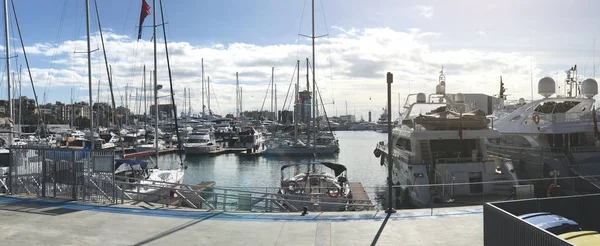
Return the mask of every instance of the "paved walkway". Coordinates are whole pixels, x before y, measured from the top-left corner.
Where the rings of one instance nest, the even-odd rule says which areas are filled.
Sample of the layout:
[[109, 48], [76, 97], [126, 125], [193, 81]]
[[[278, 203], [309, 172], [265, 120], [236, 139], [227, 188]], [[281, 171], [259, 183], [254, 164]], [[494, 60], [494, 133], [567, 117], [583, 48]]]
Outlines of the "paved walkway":
[[[306, 216], [302, 216], [298, 213], [248, 213], [224, 212], [205, 212], [183, 209], [146, 209], [128, 205], [106, 206], [49, 200], [10, 197], [0, 196], [0, 244], [17, 245], [212, 245], [370, 245], [376, 236], [386, 216], [384, 212], [336, 212], [310, 213]], [[483, 245], [482, 209], [480, 205], [471, 207], [407, 210], [398, 211], [389, 218], [377, 241], [378, 245]]]

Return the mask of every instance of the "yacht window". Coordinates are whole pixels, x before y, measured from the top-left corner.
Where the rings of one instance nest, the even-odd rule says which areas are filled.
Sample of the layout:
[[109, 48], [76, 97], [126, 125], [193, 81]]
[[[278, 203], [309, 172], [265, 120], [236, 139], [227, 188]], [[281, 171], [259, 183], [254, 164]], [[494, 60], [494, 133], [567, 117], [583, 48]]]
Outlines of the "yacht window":
[[163, 181], [168, 179], [170, 175], [170, 173], [162, 173], [157, 176], [162, 180], [163, 180]]
[[399, 138], [396, 143], [396, 146], [397, 148], [409, 151], [411, 151], [411, 143], [409, 139]]
[[519, 120], [521, 117], [522, 116], [518, 115], [516, 116], [509, 121], [513, 122]]
[[[554, 101], [550, 101], [539, 104], [535, 109], [535, 112], [544, 113], [544, 114], [557, 113], [565, 113], [572, 109], [580, 103], [581, 102], [575, 101], [562, 101], [558, 102]], [[585, 111], [585, 106], [584, 109]]]

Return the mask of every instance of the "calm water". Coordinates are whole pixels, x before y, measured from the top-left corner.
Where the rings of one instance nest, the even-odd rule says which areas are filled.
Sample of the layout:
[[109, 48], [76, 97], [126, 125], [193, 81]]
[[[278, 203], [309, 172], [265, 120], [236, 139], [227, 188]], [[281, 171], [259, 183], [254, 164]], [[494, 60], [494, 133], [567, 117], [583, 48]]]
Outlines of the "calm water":
[[[188, 168], [185, 173], [184, 183], [193, 185], [205, 181], [216, 181], [216, 186], [223, 187], [280, 187], [280, 167], [285, 164], [290, 164], [309, 160], [305, 158], [243, 157], [232, 153], [209, 157], [210, 156], [186, 157]], [[374, 157], [373, 151], [377, 142], [387, 139], [386, 134], [369, 131], [352, 132], [348, 131], [336, 132], [340, 146], [340, 153], [335, 156], [331, 156], [327, 158], [318, 157], [318, 161], [329, 161], [342, 164], [347, 167], [349, 181], [361, 181], [364, 187], [373, 187], [366, 190], [374, 196], [375, 187], [385, 186], [386, 174], [385, 166], [380, 166], [378, 159]], [[168, 155], [160, 157], [159, 162], [161, 168], [168, 168], [171, 163], [175, 163], [176, 155]]]

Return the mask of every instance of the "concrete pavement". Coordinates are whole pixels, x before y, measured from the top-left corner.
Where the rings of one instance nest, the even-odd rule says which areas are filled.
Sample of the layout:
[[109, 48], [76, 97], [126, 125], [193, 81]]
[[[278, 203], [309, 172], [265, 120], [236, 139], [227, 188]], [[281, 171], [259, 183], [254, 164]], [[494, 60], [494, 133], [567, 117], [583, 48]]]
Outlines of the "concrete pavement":
[[[185, 209], [148, 209], [127, 205], [116, 205], [108, 206], [49, 200], [0, 196], [0, 244], [5, 245], [200, 245], [370, 245], [387, 215], [382, 212], [338, 212], [310, 213], [306, 216], [301, 216], [297, 213], [261, 213], [207, 212]], [[401, 210], [390, 217], [378, 240], [378, 245], [483, 245], [483, 223], [481, 206], [430, 209]]]

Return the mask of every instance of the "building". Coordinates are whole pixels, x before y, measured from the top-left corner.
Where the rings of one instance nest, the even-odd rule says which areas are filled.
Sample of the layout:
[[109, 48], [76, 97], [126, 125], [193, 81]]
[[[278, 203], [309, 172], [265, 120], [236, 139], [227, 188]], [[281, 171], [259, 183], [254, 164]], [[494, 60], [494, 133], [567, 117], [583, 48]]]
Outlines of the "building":
[[347, 123], [356, 122], [356, 119], [354, 115], [340, 115], [339, 118], [340, 123]]

